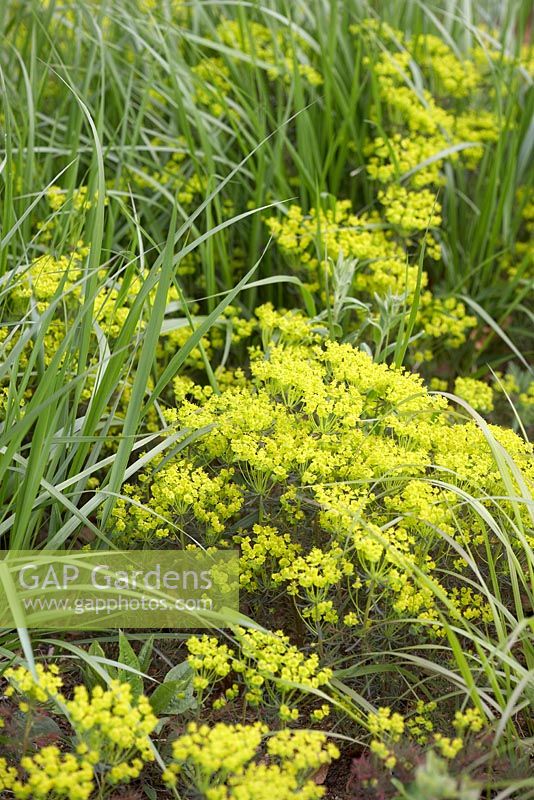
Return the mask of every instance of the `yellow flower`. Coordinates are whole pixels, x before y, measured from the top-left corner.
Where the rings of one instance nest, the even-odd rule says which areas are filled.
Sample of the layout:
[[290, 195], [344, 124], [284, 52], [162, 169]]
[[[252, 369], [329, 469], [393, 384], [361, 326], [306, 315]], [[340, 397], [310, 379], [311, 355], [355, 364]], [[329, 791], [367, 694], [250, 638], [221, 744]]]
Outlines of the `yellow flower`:
[[493, 410], [493, 392], [491, 387], [484, 382], [467, 377], [458, 377], [455, 382], [454, 389], [454, 393], [466, 401], [476, 410], [485, 412], [489, 412]]

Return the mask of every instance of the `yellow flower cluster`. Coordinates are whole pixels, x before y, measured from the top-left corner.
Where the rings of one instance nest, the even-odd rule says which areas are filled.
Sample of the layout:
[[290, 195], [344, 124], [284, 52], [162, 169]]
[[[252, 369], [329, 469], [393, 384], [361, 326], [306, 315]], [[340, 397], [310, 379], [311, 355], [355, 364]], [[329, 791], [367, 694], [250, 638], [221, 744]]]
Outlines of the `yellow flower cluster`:
[[534, 380], [528, 386], [526, 391], [519, 394], [519, 402], [526, 406], [534, 406]]
[[454, 726], [458, 732], [463, 733], [470, 731], [476, 733], [481, 731], [484, 726], [485, 720], [479, 708], [467, 708], [464, 712], [460, 711], [456, 712], [454, 720]]
[[48, 669], [37, 663], [34, 674], [24, 666], [8, 669], [3, 675], [11, 682], [4, 694], [10, 698], [15, 692], [23, 698], [18, 708], [28, 717], [28, 726], [37, 707], [53, 700], [57, 709], [66, 716], [74, 731], [73, 752], [62, 753], [56, 746], [46, 746], [30, 756], [23, 753], [17, 766], [9, 766], [5, 759], [0, 759], [0, 788], [10, 792], [16, 799], [65, 798], [72, 800], [88, 800], [92, 795], [97, 776], [98, 784], [111, 786], [128, 783], [140, 775], [146, 763], [155, 760], [150, 737], [158, 723], [148, 700], [145, 696], [134, 697], [130, 684], [113, 680], [107, 690], [97, 685], [90, 694], [84, 685], [76, 685], [72, 699], [68, 699], [61, 693], [62, 683], [58, 668], [53, 664]]
[[238, 118], [238, 107], [234, 99], [236, 92], [230, 65], [234, 62], [240, 66], [250, 64], [264, 70], [268, 79], [273, 82], [279, 79], [288, 84], [296, 72], [309, 87], [319, 87], [323, 81], [322, 76], [309, 62], [309, 46], [306, 40], [292, 32], [291, 39], [284, 28], [275, 33], [268, 27], [256, 22], [249, 22], [245, 28], [238, 21], [226, 18], [216, 28], [213, 37], [218, 43], [228, 49], [226, 60], [218, 56], [205, 57], [192, 67], [192, 72], [197, 80], [194, 96], [196, 103], [202, 106], [208, 106], [214, 116], [221, 117], [225, 115], [231, 118]]
[[[91, 199], [88, 195], [88, 187], [84, 184], [74, 189], [70, 198], [72, 203], [72, 207], [77, 211], [90, 208], [96, 198]], [[63, 207], [69, 198], [68, 193], [57, 185], [53, 185], [47, 191], [46, 196], [51, 209], [56, 212]]]
[[378, 192], [378, 199], [384, 207], [384, 215], [387, 221], [396, 226], [400, 227], [406, 234], [416, 231], [424, 231], [428, 228], [440, 226], [442, 220], [440, 215], [441, 205], [437, 201], [435, 193], [427, 189], [420, 189], [416, 192], [410, 191], [402, 186], [391, 184], [386, 191]]
[[[146, 487], [148, 493], [142, 493], [138, 487], [127, 484], [123, 488], [128, 500], [120, 499], [113, 510], [113, 528], [130, 541], [135, 538], [150, 541], [154, 538], [176, 537], [176, 531], [185, 524], [193, 522], [199, 525], [208, 544], [214, 544], [224, 530], [226, 521], [240, 510], [243, 500], [239, 487], [232, 480], [234, 469], [223, 469], [212, 475], [200, 467], [195, 467], [185, 459], [177, 457], [155, 472], [155, 478], [150, 479], [151, 472], [145, 471], [140, 475], [141, 488]], [[149, 506], [150, 511], [144, 506], [143, 502]]]
[[[61, 301], [60, 309], [74, 313], [78, 311], [84, 291], [82, 277], [82, 268], [90, 249], [81, 240], [74, 243], [68, 254], [56, 257], [50, 254], [41, 256], [33, 260], [30, 265], [10, 287], [10, 301], [15, 312], [24, 314], [33, 303], [39, 312], [44, 313], [49, 307], [53, 300]], [[93, 309], [94, 319], [105, 335], [113, 338], [117, 337], [127, 318], [132, 304], [141, 286], [140, 278], [137, 276], [128, 281], [111, 279], [106, 270], [98, 270], [99, 289], [94, 299]], [[57, 350], [57, 344], [65, 335], [66, 326], [64, 317], [59, 314], [48, 323], [47, 333], [44, 338], [45, 361], [48, 363]], [[169, 302], [177, 299], [176, 289], [169, 291]]]
[[495, 393], [494, 399], [496, 400], [499, 394], [505, 394], [513, 400], [514, 404], [520, 405], [527, 408], [534, 405], [534, 381], [530, 377], [528, 373], [518, 374], [517, 375], [510, 372], [504, 375], [500, 372], [496, 372], [494, 378], [494, 383], [492, 388]]
[[[423, 292], [420, 299], [419, 321], [422, 327], [427, 335], [435, 339], [442, 339], [447, 346], [457, 348], [465, 342], [469, 330], [476, 327], [477, 321], [475, 317], [467, 314], [465, 305], [454, 297], [448, 297], [442, 298], [434, 296], [429, 292]], [[432, 356], [432, 350], [425, 354], [425, 360], [430, 360]]]
[[[303, 800], [317, 800], [324, 795], [324, 789], [309, 780], [311, 774], [320, 767], [339, 757], [339, 750], [322, 733], [314, 731], [284, 730], [268, 736], [269, 730], [263, 723], [258, 722], [251, 725], [228, 725], [220, 722], [212, 727], [190, 723], [186, 733], [173, 742], [173, 760], [163, 776], [168, 784], [176, 785], [179, 778], [193, 786], [207, 800], [268, 800], [274, 796], [279, 800], [290, 800], [297, 797]], [[267, 763], [257, 761], [262, 741], [266, 738]]]
[[[422, 745], [428, 741], [428, 734], [433, 731], [434, 725], [427, 715], [436, 709], [436, 702], [425, 703], [418, 700], [415, 716], [406, 722], [400, 714], [391, 712], [390, 707], [380, 707], [377, 712], [368, 714], [367, 726], [372, 738], [370, 744], [370, 750], [376, 757], [382, 761], [387, 769], [394, 769], [397, 763], [398, 757], [395, 751], [395, 746], [400, 740], [404, 733], [406, 728], [411, 736]], [[432, 741], [434, 747], [443, 757], [453, 760], [464, 747], [464, 740], [460, 736], [450, 737], [440, 733], [434, 733]], [[466, 733], [470, 730], [475, 731], [480, 731], [485, 723], [478, 709], [468, 709], [465, 713], [457, 712], [454, 723], [457, 730]]]
[[193, 686], [200, 692], [227, 676], [231, 670], [231, 665], [234, 651], [225, 644], [220, 644], [215, 637], [204, 635], [200, 637], [191, 637], [186, 641], [189, 652], [188, 662], [195, 671], [195, 676], [193, 680]]
[[320, 667], [318, 655], [314, 653], [307, 656], [290, 643], [289, 638], [281, 631], [267, 632], [251, 629], [237, 628], [236, 633], [240, 648], [241, 664], [233, 664], [238, 667], [238, 672], [244, 666], [246, 670], [251, 664], [255, 672], [267, 679], [276, 679], [284, 682], [297, 684], [314, 689], [324, 685], [330, 680], [333, 672], [329, 669]]
[[322, 733], [317, 731], [284, 729], [269, 738], [267, 742], [267, 753], [272, 757], [291, 762], [293, 771], [302, 776], [311, 770], [315, 770], [339, 756], [339, 751], [333, 743], [327, 741], [326, 736]]
[[436, 93], [447, 98], [462, 98], [467, 97], [479, 86], [479, 73], [475, 63], [469, 59], [460, 59], [440, 37], [430, 34], [418, 34], [407, 45], [418, 65], [434, 79], [433, 88]]
[[461, 398], [466, 401], [476, 410], [487, 413], [493, 410], [493, 390], [488, 384], [482, 381], [467, 377], [458, 377], [455, 382], [454, 387], [454, 392]]
[[207, 725], [200, 726], [196, 723], [190, 723], [186, 734], [177, 739], [173, 744], [173, 757], [177, 763], [170, 767], [170, 772], [181, 772], [182, 764], [190, 759], [198, 770], [197, 781], [201, 780], [201, 776], [205, 776], [209, 781], [211, 773], [221, 773], [225, 774], [239, 772], [254, 756], [268, 727], [260, 723], [249, 726], [238, 725], [230, 726], [220, 723], [211, 728]]
[[[170, 0], [169, 6], [173, 20], [180, 21], [184, 21], [187, 17], [189, 9], [188, 3], [183, 0]], [[139, 11], [145, 14], [151, 14], [159, 12], [162, 8], [158, 0], [137, 0]]]
[[192, 72], [199, 81], [195, 93], [195, 101], [200, 105], [209, 106], [211, 113], [218, 117], [223, 116], [228, 111], [231, 116], [234, 111], [232, 107], [228, 107], [227, 98], [231, 97], [232, 87], [230, 75], [230, 70], [222, 58], [212, 57], [203, 59], [192, 68]]
[[[238, 627], [234, 631], [237, 643], [236, 651], [218, 642], [213, 636], [190, 637], [187, 642], [189, 653], [188, 662], [196, 672], [192, 683], [201, 698], [205, 689], [210, 689], [219, 681], [232, 674], [238, 682], [229, 692], [233, 699], [236, 695], [240, 685], [243, 689], [246, 702], [255, 707], [261, 704], [276, 708], [280, 719], [287, 721], [299, 719], [299, 710], [295, 704], [305, 699], [303, 692], [307, 689], [316, 689], [327, 684], [333, 674], [330, 669], [321, 668], [317, 654], [306, 655], [293, 645], [283, 631], [269, 632]], [[321, 711], [320, 716], [326, 716], [329, 707]], [[221, 702], [215, 701], [216, 707], [224, 705], [224, 697]]]
[[311, 344], [320, 340], [320, 335], [311, 328], [309, 318], [297, 309], [293, 309], [288, 311], [275, 309], [271, 303], [266, 303], [254, 309], [261, 335], [263, 347], [266, 351], [271, 343], [284, 345], [291, 344]]
[[[216, 34], [220, 41], [229, 47], [252, 59], [257, 64], [266, 67], [268, 77], [272, 80], [282, 77], [285, 81], [289, 83], [295, 67], [302, 78], [312, 86], [320, 86], [323, 81], [321, 75], [308, 63], [307, 56], [309, 49], [309, 44], [300, 36], [293, 31], [290, 40], [285, 29], [280, 29], [275, 33], [267, 26], [253, 22], [244, 27], [236, 20], [226, 19], [217, 27]], [[293, 45], [294, 50], [288, 54], [288, 49]]]
[[[384, 218], [388, 224], [385, 231], [382, 218], [374, 214], [352, 214], [350, 201], [338, 201], [333, 209], [311, 209], [307, 216], [299, 206], [290, 206], [284, 219], [273, 217], [266, 220], [269, 230], [294, 267], [309, 283], [309, 288], [318, 292], [325, 284], [325, 273], [331, 281], [332, 265], [340, 256], [356, 259], [356, 268], [352, 281], [352, 290], [373, 305], [376, 301], [375, 296], [395, 295], [409, 304], [414, 294], [418, 278], [418, 267], [408, 265], [405, 237], [419, 233], [424, 234], [425, 252], [430, 259], [440, 259], [440, 247], [426, 227], [439, 225], [441, 207], [434, 192], [426, 189], [414, 191], [392, 184], [384, 191], [379, 192], [379, 198], [384, 207]], [[476, 318], [467, 314], [463, 303], [452, 297], [441, 298], [427, 290], [428, 273], [422, 270], [417, 326], [429, 339], [441, 339], [449, 347], [458, 347], [464, 342], [468, 331], [476, 325]]]
[[24, 696], [27, 701], [41, 703], [45, 703], [51, 699], [61, 697], [61, 688], [63, 684], [57, 665], [53, 664], [47, 668], [39, 662], [35, 667], [35, 675], [26, 667], [8, 668], [3, 675], [11, 684], [5, 691], [6, 696], [11, 697], [16, 692]]
[[404, 731], [404, 718], [396, 712], [392, 713], [390, 707], [381, 707], [375, 712], [370, 712], [368, 716], [368, 729], [372, 736], [379, 738], [386, 738], [394, 742], [399, 741]]
[[[221, 542], [241, 544], [244, 565], [242, 585], [245, 589], [287, 587], [307, 625], [335, 625], [340, 621], [373, 620], [374, 597], [368, 586], [380, 586], [375, 601], [381, 605], [388, 599], [395, 613], [437, 620], [436, 598], [431, 589], [415, 585], [412, 572], [421, 568], [440, 588], [461, 619], [488, 621], [492, 613], [482, 596], [450, 581], [437, 580], [436, 563], [447, 556], [439, 531], [475, 548], [491, 533], [469, 506], [462, 505], [455, 493], [438, 485], [446, 473], [448, 483], [475, 494], [504, 495], [502, 477], [483, 433], [475, 422], [450, 417], [444, 397], [428, 394], [420, 377], [374, 362], [350, 345], [328, 341], [323, 344], [270, 344], [265, 356], [254, 350], [251, 364], [252, 380], [196, 402], [185, 399], [173, 412], [172, 421], [180, 429], [205, 431], [186, 450], [187, 464], [202, 464], [203, 473], [209, 476], [212, 470], [234, 470], [226, 482], [226, 492], [241, 496], [243, 503], [256, 502], [261, 509], [261, 524], [253, 519], [249, 527], [243, 527], [236, 512], [222, 520]], [[510, 431], [489, 427], [525, 471], [532, 471], [531, 448]], [[143, 483], [148, 512], [158, 510], [149, 481], [159, 481], [158, 469]], [[188, 491], [180, 476], [193, 474], [184, 465], [173, 477], [182, 498]], [[199, 533], [195, 519], [185, 523], [186, 531]], [[460, 572], [467, 565], [455, 556], [454, 569]], [[278, 318], [269, 327], [275, 332]], [[231, 528], [242, 525], [237, 535]]]
[[393, 713], [389, 707], [381, 707], [375, 712], [368, 713], [367, 728], [372, 737], [369, 750], [389, 769], [393, 769], [397, 764], [398, 754], [395, 747], [406, 733], [420, 745], [426, 744], [429, 740], [429, 736], [432, 732], [432, 745], [442, 756], [453, 760], [464, 747], [464, 737], [470, 733], [478, 733], [483, 729], [486, 723], [480, 709], [468, 708], [463, 712], [457, 711], [453, 721], [453, 726], [459, 735], [455, 736], [447, 736], [440, 732], [433, 733], [434, 727], [432, 716], [437, 708], [437, 702], [418, 700], [413, 714], [406, 719], [398, 713]]
[[370, 752], [383, 762], [387, 769], [392, 769], [396, 766], [397, 760], [392, 750], [389, 749], [385, 743], [374, 738], [370, 743]]
[[17, 770], [7, 767], [4, 759], [0, 759], [0, 790], [8, 790], [16, 800], [43, 800], [47, 798], [65, 798], [69, 800], [89, 800], [94, 790], [94, 761], [75, 754], [62, 754], [56, 746], [45, 746], [34, 755], [21, 758], [20, 764], [25, 776], [22, 780], [18, 778]]
[[6, 759], [0, 756], [0, 791], [5, 792], [12, 789], [14, 784], [18, 779], [18, 773], [16, 769], [8, 765]]
[[445, 736], [440, 733], [436, 733], [434, 736], [434, 743], [441, 755], [448, 759], [454, 759], [462, 749], [464, 745], [463, 739], [460, 737], [455, 737], [453, 738]]
[[[435, 163], [422, 168], [426, 179], [419, 177], [414, 185], [422, 186], [437, 179], [436, 168], [443, 160], [442, 151], [458, 143], [496, 141], [499, 134], [498, 116], [483, 109], [485, 87], [480, 68], [471, 57], [461, 58], [440, 38], [431, 34], [420, 34], [408, 39], [400, 31], [377, 26], [374, 20], [366, 20], [361, 24], [352, 28], [356, 36], [364, 40], [373, 55], [366, 57], [366, 62], [379, 77], [378, 88], [380, 100], [387, 112], [387, 120], [381, 122], [388, 135], [389, 153], [383, 151], [383, 141], [378, 143], [378, 157], [395, 168], [389, 171], [390, 176], [400, 177], [399, 166], [395, 151], [396, 147], [408, 131], [415, 136], [416, 143], [405, 147], [414, 154], [419, 148], [419, 160], [406, 165], [409, 171], [430, 158], [436, 159]], [[457, 153], [453, 150], [447, 157], [456, 160], [461, 157], [469, 168], [475, 167], [483, 154], [483, 145]], [[380, 179], [376, 171], [377, 163], [371, 165], [370, 176], [383, 180], [388, 173], [382, 170]], [[413, 79], [412, 68], [415, 64], [418, 71], [419, 83]], [[387, 48], [383, 48], [384, 35], [389, 40]], [[429, 88], [421, 88], [421, 81]], [[440, 105], [435, 98], [443, 98]]]
[[376, 757], [382, 761], [387, 769], [393, 769], [397, 763], [397, 759], [391, 746], [399, 741], [404, 731], [405, 727], [404, 718], [396, 712], [392, 713], [390, 707], [381, 707], [375, 712], [369, 712], [367, 720], [367, 726], [372, 738], [370, 742], [370, 750]]
[[350, 200], [337, 200], [335, 208], [321, 209], [312, 208], [306, 215], [300, 206], [292, 205], [287, 209], [287, 213], [283, 220], [273, 216], [266, 221], [269, 230], [283, 251], [295, 259], [314, 276], [323, 267], [323, 263], [316, 257], [317, 243], [323, 258], [335, 260], [342, 254], [346, 257], [352, 257], [362, 261], [372, 261], [389, 257], [402, 257], [403, 252], [390, 235], [376, 225], [377, 219], [368, 214], [357, 215], [352, 212]]
[[333, 605], [332, 601], [327, 599], [330, 588], [338, 585], [344, 576], [352, 575], [354, 571], [354, 565], [346, 559], [343, 550], [339, 547], [333, 547], [327, 554], [321, 548], [312, 548], [309, 553], [304, 556], [295, 557], [289, 564], [273, 575], [273, 581], [278, 582], [287, 582], [287, 593], [296, 595], [302, 592], [309, 606], [304, 611], [304, 616], [310, 617], [317, 623], [321, 618], [328, 622], [337, 622], [338, 614]]
[[280, 533], [272, 526], [261, 525], [255, 524], [250, 535], [239, 534], [234, 537], [234, 541], [239, 544], [241, 552], [240, 561], [240, 584], [249, 591], [259, 588], [260, 581], [264, 586], [275, 583], [275, 566], [282, 569], [291, 566], [299, 550], [298, 545], [294, 544], [289, 533]]
[[45, 311], [61, 286], [62, 294], [70, 299], [78, 299], [81, 294], [81, 288], [75, 284], [81, 276], [81, 263], [87, 253], [86, 249], [82, 246], [69, 256], [63, 256], [56, 258], [50, 255], [41, 256], [35, 259], [19, 281], [13, 284], [11, 294], [12, 300], [17, 308], [24, 308], [30, 299], [34, 299], [37, 308], [41, 313]]
[[134, 699], [130, 684], [113, 680], [107, 690], [99, 686], [94, 687], [90, 695], [84, 685], [75, 686], [73, 699], [65, 703], [70, 720], [80, 739], [79, 753], [97, 754], [97, 760], [108, 767], [107, 778], [111, 784], [124, 783], [139, 776], [145, 762], [153, 761], [154, 757], [149, 736], [158, 724], [147, 698], [143, 696]]
[[479, 108], [475, 111], [466, 111], [455, 116], [453, 132], [456, 141], [470, 143], [469, 147], [461, 151], [461, 160], [469, 170], [475, 170], [484, 155], [487, 145], [497, 141], [501, 131], [501, 125], [498, 118], [493, 112]]
[[[211, 360], [216, 350], [223, 350], [227, 337], [231, 340], [232, 344], [236, 344], [249, 337], [256, 326], [256, 321], [252, 319], [248, 320], [240, 316], [238, 310], [233, 306], [228, 306], [225, 310], [218, 323], [213, 325], [208, 333], [202, 338], [199, 346], [195, 347], [188, 356], [185, 365], [190, 372], [201, 371], [206, 367], [200, 345], [204, 349], [205, 356]], [[184, 324], [164, 332], [160, 338], [156, 350], [156, 358], [160, 364], [165, 365], [168, 361], [182, 346], [186, 344], [192, 333], [190, 325], [184, 319]], [[184, 374], [177, 377], [178, 386], [183, 386], [183, 380], [190, 380]], [[168, 296], [168, 303], [177, 301], [172, 290]], [[217, 369], [217, 375], [219, 380], [221, 371]], [[209, 391], [212, 387], [206, 387]]]
[[[448, 146], [447, 138], [437, 133], [432, 136], [413, 134], [409, 136], [404, 136], [398, 132], [386, 139], [381, 136], [371, 139], [364, 147], [364, 153], [367, 157], [366, 170], [369, 177], [384, 184], [399, 179], [412, 172], [410, 183], [414, 190], [430, 184], [438, 186], [445, 184], [440, 170], [445, 158], [441, 154]], [[424, 162], [429, 162], [427, 166], [421, 167]], [[453, 153], [451, 159], [456, 160]]]
[[424, 700], [418, 700], [416, 704], [415, 710], [412, 716], [405, 720], [406, 727], [411, 737], [415, 739], [420, 744], [425, 744], [428, 739], [428, 734], [434, 730], [434, 725], [430, 715], [437, 709], [437, 703], [434, 701], [425, 702]]
[[[357, 215], [352, 212], [348, 201], [338, 200], [333, 207], [325, 210], [311, 209], [307, 216], [299, 206], [290, 206], [284, 219], [272, 218], [267, 221], [269, 229], [293, 267], [304, 274], [312, 290], [326, 289], [325, 274], [331, 280], [332, 264], [341, 256], [357, 259], [352, 290], [364, 294], [364, 300], [375, 306], [375, 296], [384, 297], [392, 294], [410, 301], [417, 280], [417, 268], [409, 265], [413, 257], [413, 246], [424, 237], [426, 259], [441, 260], [441, 245], [435, 231], [440, 229], [442, 204], [438, 191], [444, 184], [442, 169], [446, 160], [474, 168], [483, 156], [485, 146], [500, 136], [499, 122], [494, 113], [479, 107], [484, 98], [485, 85], [475, 61], [469, 57], [461, 58], [438, 36], [418, 34], [410, 38], [377, 20], [365, 20], [352, 28], [370, 54], [363, 59], [376, 75], [380, 109], [381, 131], [364, 144], [367, 176], [383, 186], [377, 192], [375, 210]], [[464, 305], [453, 298], [422, 291], [417, 327], [427, 338], [442, 339], [447, 347], [458, 347], [465, 341], [468, 330], [476, 325], [476, 319], [466, 313]], [[416, 362], [430, 360], [432, 351], [423, 338], [414, 357]], [[429, 280], [424, 270], [421, 287], [423, 291]], [[415, 80], [411, 72], [416, 64], [419, 78]]]

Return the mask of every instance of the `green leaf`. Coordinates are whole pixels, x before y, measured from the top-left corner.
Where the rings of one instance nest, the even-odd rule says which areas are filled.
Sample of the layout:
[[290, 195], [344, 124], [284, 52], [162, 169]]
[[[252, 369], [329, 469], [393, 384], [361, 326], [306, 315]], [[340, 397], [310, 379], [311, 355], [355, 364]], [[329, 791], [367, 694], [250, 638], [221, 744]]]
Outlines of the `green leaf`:
[[154, 635], [151, 635], [143, 644], [139, 652], [138, 659], [141, 672], [148, 673], [152, 657], [154, 642]]
[[[139, 660], [128, 640], [124, 633], [119, 632], [119, 661], [123, 664], [140, 673], [141, 672]], [[132, 689], [133, 698], [139, 697], [143, 692], [143, 680], [141, 675], [134, 672], [123, 670], [119, 670], [119, 679], [124, 682], [128, 682]]]
[[[90, 692], [97, 685], [104, 687], [105, 683], [100, 674], [88, 663], [83, 670], [84, 674], [85, 684]], [[105, 652], [98, 641], [93, 641], [88, 650], [88, 655], [105, 659], [106, 657]]]
[[186, 660], [170, 670], [165, 677], [164, 682], [155, 690], [150, 699], [154, 714], [181, 714], [196, 707], [197, 703], [194, 695], [192, 681], [195, 672]]
[[159, 715], [164, 714], [170, 705], [178, 691], [178, 682], [161, 683], [151, 695], [149, 699], [154, 714]]

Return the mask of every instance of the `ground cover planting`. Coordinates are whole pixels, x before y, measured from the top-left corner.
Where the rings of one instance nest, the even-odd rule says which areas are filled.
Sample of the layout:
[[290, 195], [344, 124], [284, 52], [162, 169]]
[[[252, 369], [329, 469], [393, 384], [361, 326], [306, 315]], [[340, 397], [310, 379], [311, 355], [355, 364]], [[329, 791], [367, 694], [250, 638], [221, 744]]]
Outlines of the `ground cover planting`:
[[[534, 798], [534, 484], [532, 343], [534, 254], [532, 13], [527, 0], [363, 1], [4, 0], [0, 5], [0, 550], [1, 612], [12, 615], [0, 632], [0, 798], [95, 800], [497, 800]], [[103, 556], [88, 582], [132, 597], [144, 581], [160, 604], [164, 590], [192, 585], [203, 603], [213, 583], [228, 603], [214, 613], [160, 626], [121, 620], [119, 603], [99, 625], [32, 624], [8, 566], [22, 554], [31, 561], [21, 588], [65, 597], [85, 558]], [[215, 565], [200, 581], [168, 560], [154, 571], [154, 554]], [[75, 560], [38, 578], [32, 561], [49, 554]], [[125, 556], [123, 572], [110, 579], [104, 555], [114, 550]], [[144, 553], [152, 555], [143, 572], [131, 565]], [[239, 607], [230, 602], [238, 580]]]

